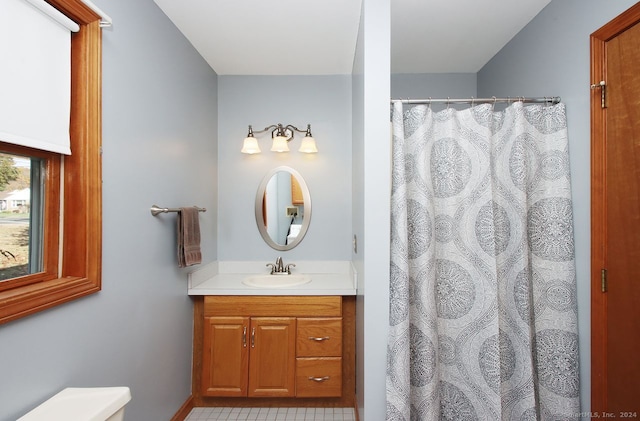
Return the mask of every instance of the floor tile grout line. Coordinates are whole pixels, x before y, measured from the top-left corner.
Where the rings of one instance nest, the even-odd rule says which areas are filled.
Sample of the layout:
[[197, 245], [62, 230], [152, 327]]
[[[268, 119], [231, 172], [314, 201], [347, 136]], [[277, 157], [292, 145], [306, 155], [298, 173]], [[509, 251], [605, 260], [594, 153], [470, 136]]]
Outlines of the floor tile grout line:
[[225, 407], [195, 407], [190, 413], [184, 421], [298, 421], [355, 421], [355, 411], [350, 407], [342, 408], [300, 407], [284, 408], [286, 407], [274, 408]]

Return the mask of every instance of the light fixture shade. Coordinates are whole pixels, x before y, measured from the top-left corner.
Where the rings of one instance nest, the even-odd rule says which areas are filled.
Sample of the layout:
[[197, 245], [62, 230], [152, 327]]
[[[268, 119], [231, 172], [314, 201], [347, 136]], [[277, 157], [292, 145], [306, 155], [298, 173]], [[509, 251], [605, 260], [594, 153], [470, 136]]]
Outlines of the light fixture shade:
[[299, 149], [299, 152], [306, 153], [316, 153], [318, 152], [314, 138], [310, 136], [305, 136], [302, 140], [301, 145]]
[[262, 151], [260, 149], [256, 138], [252, 136], [251, 136], [244, 138], [243, 146], [241, 150], [242, 153], [249, 154], [254, 154], [259, 153]]
[[275, 136], [273, 139], [272, 148], [271, 146], [271, 151], [276, 152], [289, 152], [288, 142], [287, 141], [287, 137], [281, 136]]

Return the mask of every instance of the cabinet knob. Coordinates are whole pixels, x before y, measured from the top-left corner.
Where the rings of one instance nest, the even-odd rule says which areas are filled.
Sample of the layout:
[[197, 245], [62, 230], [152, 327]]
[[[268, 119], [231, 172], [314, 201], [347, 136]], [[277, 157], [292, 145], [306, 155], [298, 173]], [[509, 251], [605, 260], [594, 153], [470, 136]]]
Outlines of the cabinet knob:
[[246, 348], [247, 346], [247, 328], [245, 325], [243, 328], [243, 335], [242, 339], [243, 347]]
[[330, 339], [331, 338], [327, 336], [325, 337], [308, 337], [308, 339], [313, 341], [320, 342], [325, 341]]
[[309, 380], [317, 382], [323, 382], [329, 380], [330, 378], [329, 376], [319, 377], [315, 377], [311, 376], [307, 378]]

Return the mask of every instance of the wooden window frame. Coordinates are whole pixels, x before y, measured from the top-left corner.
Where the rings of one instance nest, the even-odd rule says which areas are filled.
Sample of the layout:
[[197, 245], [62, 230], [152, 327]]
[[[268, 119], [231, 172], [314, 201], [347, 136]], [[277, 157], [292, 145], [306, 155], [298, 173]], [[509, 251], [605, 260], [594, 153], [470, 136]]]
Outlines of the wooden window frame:
[[[102, 36], [99, 16], [79, 0], [45, 0], [80, 25], [80, 30], [72, 35], [71, 46], [71, 100], [70, 133], [72, 155], [64, 158], [63, 168], [60, 172], [63, 187], [57, 194], [62, 197], [64, 212], [60, 215], [62, 237], [50, 236], [45, 239], [45, 247], [53, 247], [45, 254], [61, 256], [61, 262], [53, 266], [44, 264], [48, 274], [39, 279], [14, 283], [12, 288], [0, 292], [0, 324], [8, 322], [99, 291], [101, 287], [102, 249], [102, 169], [101, 161], [102, 123], [102, 72], [101, 68], [102, 46]], [[50, 215], [45, 217], [45, 225], [49, 222]]]

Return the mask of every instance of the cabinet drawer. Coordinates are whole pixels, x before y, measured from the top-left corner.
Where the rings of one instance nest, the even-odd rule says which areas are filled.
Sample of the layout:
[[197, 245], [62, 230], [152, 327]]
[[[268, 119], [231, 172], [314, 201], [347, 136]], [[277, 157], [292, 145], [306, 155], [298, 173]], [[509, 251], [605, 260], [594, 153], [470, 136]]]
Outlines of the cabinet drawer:
[[296, 365], [296, 397], [340, 397], [342, 389], [342, 358], [338, 357], [324, 357], [322, 358], [297, 358]]
[[342, 356], [342, 318], [298, 318], [297, 333], [296, 352], [298, 357], [319, 357], [323, 356], [334, 357]]
[[342, 317], [342, 296], [204, 296], [204, 316], [241, 316], [282, 317], [319, 317], [323, 316], [330, 317]]

